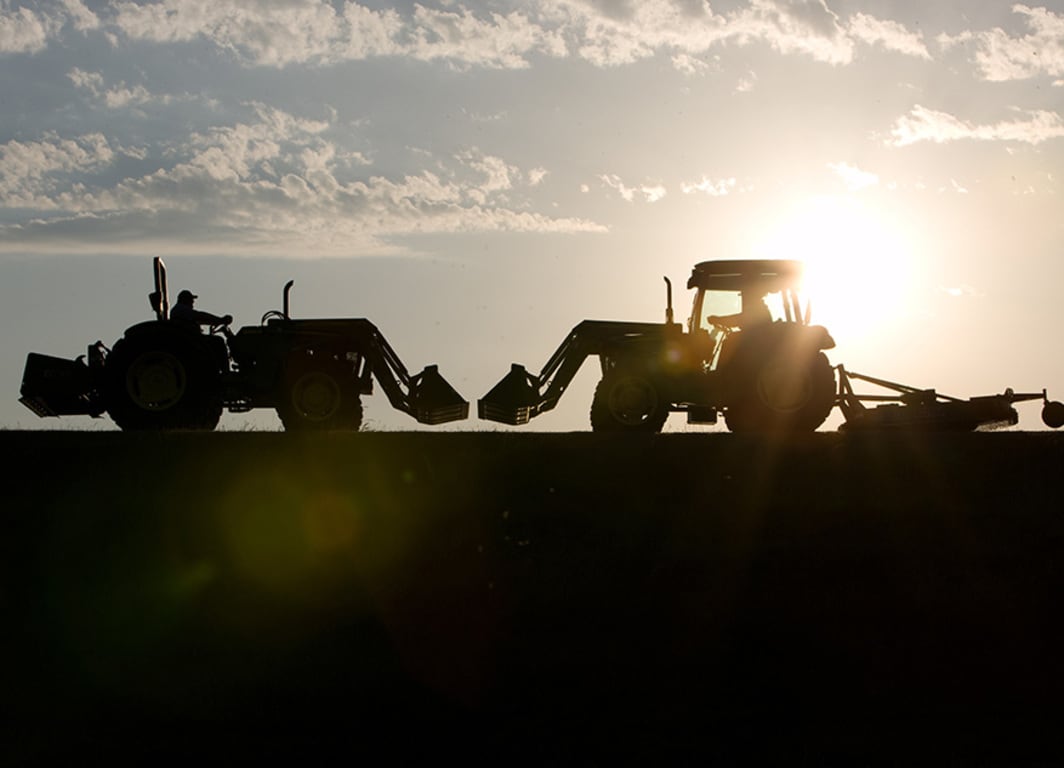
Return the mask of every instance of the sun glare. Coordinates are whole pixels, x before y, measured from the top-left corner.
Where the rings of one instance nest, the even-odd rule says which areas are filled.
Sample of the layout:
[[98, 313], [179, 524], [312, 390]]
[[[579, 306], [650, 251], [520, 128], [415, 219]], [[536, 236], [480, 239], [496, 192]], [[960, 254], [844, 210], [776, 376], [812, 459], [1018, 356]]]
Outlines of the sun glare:
[[804, 294], [811, 300], [813, 322], [827, 326], [839, 343], [867, 343], [906, 311], [911, 277], [910, 250], [898, 226], [853, 198], [822, 196], [803, 201], [777, 222], [755, 248], [760, 258], [788, 258], [801, 260], [805, 265]]

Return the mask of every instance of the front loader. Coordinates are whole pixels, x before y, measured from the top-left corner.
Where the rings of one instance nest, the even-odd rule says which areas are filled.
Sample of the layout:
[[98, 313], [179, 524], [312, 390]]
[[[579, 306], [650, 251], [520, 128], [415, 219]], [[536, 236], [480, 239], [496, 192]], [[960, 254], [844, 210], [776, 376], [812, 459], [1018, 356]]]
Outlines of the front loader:
[[[477, 402], [479, 418], [517, 426], [554, 408], [587, 357], [598, 356], [602, 374], [591, 403], [590, 420], [594, 431], [660, 432], [670, 412], [686, 412], [688, 424], [714, 424], [722, 416], [730, 431], [744, 433], [791, 433], [815, 431], [837, 405], [846, 419], [841, 429], [854, 432], [902, 430], [965, 431], [1013, 425], [1019, 420], [1012, 403], [1042, 399], [1042, 421], [1053, 429], [1064, 425], [1064, 404], [1049, 401], [1045, 393], [1006, 393], [965, 400], [848, 371], [842, 365], [832, 366], [825, 353], [835, 345], [826, 328], [811, 323], [811, 307], [800, 295], [802, 264], [791, 260], [725, 260], [697, 263], [686, 285], [695, 292], [687, 327], [673, 321], [671, 281], [667, 280], [665, 323], [641, 323], [586, 320], [575, 326], [537, 375], [515, 362], [506, 376]], [[890, 394], [857, 394], [851, 382], [856, 379], [877, 385]], [[763, 295], [769, 316], [756, 324], [749, 305]], [[727, 304], [734, 310], [742, 301], [742, 312], [726, 315], [712, 314]]]
[[274, 408], [286, 430], [359, 430], [363, 417], [361, 396], [371, 394], [375, 378], [392, 405], [421, 423], [434, 425], [468, 418], [468, 404], [431, 365], [412, 376], [376, 326], [365, 318], [321, 319], [293, 319], [290, 309], [291, 280], [284, 286], [283, 309], [265, 312], [258, 326], [245, 326], [234, 333], [226, 326], [213, 326], [207, 334], [170, 318], [166, 270], [161, 258], [153, 259], [155, 290], [148, 296], [156, 319], [131, 326], [110, 350], [100, 340], [88, 347], [87, 355], [71, 360], [33, 353], [27, 357], [19, 400], [40, 416], [88, 415], [98, 417], [105, 413], [123, 430], [214, 429], [223, 411], [245, 412], [255, 408]]

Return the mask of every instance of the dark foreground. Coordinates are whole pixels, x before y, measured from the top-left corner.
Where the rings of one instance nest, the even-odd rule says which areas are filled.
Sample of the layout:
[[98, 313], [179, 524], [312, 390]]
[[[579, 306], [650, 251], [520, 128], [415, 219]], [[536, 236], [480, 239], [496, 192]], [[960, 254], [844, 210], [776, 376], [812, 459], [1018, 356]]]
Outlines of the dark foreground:
[[1064, 621], [1064, 515], [1059, 497], [1064, 433], [1008, 433], [890, 439], [823, 434], [778, 445], [722, 435], [675, 435], [628, 439], [590, 434], [434, 433], [295, 436], [255, 433], [152, 435], [0, 432], [4, 456], [2, 739], [0, 764], [50, 762], [88, 757], [149, 764], [315, 760], [461, 761], [467, 764], [656, 763], [823, 765], [1064, 766]]

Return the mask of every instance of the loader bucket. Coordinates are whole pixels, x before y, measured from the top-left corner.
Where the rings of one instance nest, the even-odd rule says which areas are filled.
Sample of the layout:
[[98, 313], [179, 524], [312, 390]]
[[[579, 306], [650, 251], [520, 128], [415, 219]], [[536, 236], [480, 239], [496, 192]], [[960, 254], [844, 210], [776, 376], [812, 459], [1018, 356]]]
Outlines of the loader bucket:
[[538, 408], [541, 400], [536, 379], [530, 375], [522, 365], [512, 364], [510, 372], [501, 380], [483, 397], [478, 402], [478, 416], [482, 419], [513, 425], [527, 424]]
[[439, 374], [437, 365], [430, 365], [410, 380], [410, 402], [413, 416], [418, 422], [433, 425], [466, 419], [468, 415], [469, 403]]

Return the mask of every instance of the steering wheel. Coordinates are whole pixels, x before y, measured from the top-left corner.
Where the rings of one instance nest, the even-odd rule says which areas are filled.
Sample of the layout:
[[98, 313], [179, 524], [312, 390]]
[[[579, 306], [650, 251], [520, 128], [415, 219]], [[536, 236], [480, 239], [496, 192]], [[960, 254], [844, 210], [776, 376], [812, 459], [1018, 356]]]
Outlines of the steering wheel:
[[283, 311], [275, 310], [270, 310], [263, 315], [260, 322], [261, 325], [266, 325], [269, 320], [274, 319], [279, 319], [283, 320], [287, 318]]

